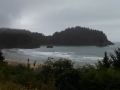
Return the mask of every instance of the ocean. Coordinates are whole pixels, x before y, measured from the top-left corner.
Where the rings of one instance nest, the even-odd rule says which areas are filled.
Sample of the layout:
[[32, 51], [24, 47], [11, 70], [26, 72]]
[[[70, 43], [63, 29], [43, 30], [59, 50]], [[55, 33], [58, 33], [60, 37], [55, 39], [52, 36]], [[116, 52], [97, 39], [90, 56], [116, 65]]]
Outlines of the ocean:
[[109, 53], [114, 53], [114, 50], [118, 48], [119, 46], [120, 48], [120, 43], [116, 42], [115, 45], [112, 45], [104, 47], [88, 46], [53, 46], [53, 48], [46, 48], [46, 46], [40, 46], [40, 48], [30, 49], [20, 49], [16, 48], [8, 49], [4, 49], [2, 50], [3, 54], [4, 55], [6, 59], [11, 59], [13, 60], [26, 61], [26, 63], [29, 57], [29, 60], [33, 62], [36, 61], [40, 63], [44, 63], [48, 58], [48, 57], [52, 57], [55, 60], [57, 60], [61, 58], [64, 58], [72, 60], [72, 61], [76, 63], [75, 64], [79, 65], [90, 64], [94, 65], [97, 61], [103, 59], [105, 50], [107, 53], [108, 51], [108, 55], [109, 57]]

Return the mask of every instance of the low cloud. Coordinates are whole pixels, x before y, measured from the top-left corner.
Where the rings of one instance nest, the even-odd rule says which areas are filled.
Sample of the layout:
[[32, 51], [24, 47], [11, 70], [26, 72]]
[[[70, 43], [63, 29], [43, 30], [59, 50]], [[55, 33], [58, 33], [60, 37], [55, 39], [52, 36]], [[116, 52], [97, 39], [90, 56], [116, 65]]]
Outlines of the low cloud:
[[80, 26], [93, 28], [94, 29], [101, 30], [106, 33], [109, 39], [113, 41], [118, 41], [117, 38], [120, 38], [120, 35], [118, 35], [119, 30], [120, 26], [120, 13], [119, 9], [120, 7], [119, 5], [120, 1], [118, 0], [100, 0], [102, 1], [94, 0], [62, 0], [58, 1], [54, 0], [12, 0], [0, 0], [0, 27], [1, 27], [22, 28], [31, 30], [31, 31], [43, 33], [46, 35], [50, 35], [54, 33], [55, 31], [59, 31], [63, 30], [68, 27]]

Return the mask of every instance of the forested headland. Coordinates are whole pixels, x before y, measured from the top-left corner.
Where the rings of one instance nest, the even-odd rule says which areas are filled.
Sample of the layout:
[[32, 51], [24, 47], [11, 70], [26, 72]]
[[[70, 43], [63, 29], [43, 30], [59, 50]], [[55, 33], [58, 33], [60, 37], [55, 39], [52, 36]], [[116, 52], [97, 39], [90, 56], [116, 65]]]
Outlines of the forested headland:
[[102, 46], [113, 45], [113, 43], [107, 39], [107, 36], [101, 31], [96, 30], [88, 28], [77, 26], [76, 27], [68, 28], [60, 32], [55, 32], [53, 35], [49, 36], [45, 36], [44, 34], [35, 32], [31, 32], [27, 30], [23, 29], [18, 29], [4, 28], [0, 28], [0, 48], [37, 48], [41, 46], [42, 45], [51, 45], [68, 46], [94, 46], [92, 45], [97, 46]]
[[39, 45], [41, 45], [43, 41], [41, 40], [44, 40], [44, 35], [40, 33], [31, 32], [27, 30], [21, 29], [16, 29], [4, 28], [0, 28], [0, 48], [36, 48], [41, 46]]

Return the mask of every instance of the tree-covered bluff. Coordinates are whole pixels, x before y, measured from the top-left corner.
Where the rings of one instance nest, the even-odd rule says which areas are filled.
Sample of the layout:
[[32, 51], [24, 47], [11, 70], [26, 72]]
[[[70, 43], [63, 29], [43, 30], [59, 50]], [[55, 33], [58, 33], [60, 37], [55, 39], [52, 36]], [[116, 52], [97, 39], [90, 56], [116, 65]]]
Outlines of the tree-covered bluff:
[[41, 46], [42, 45], [51, 45], [68, 46], [94, 46], [92, 45], [96, 46], [100, 46], [113, 45], [113, 43], [107, 39], [107, 36], [101, 31], [96, 30], [83, 27], [77, 26], [76, 27], [68, 28], [63, 31], [59, 32], [55, 32], [52, 36], [46, 36], [41, 33], [33, 32], [27, 31], [29, 30], [22, 29], [18, 29], [4, 28], [0, 28], [0, 48], [37, 48]]
[[0, 28], [0, 48], [35, 48], [40, 47], [42, 41], [44, 36], [40, 33], [36, 33], [28, 31], [24, 29], [16, 29], [4, 28]]
[[113, 43], [108, 40], [106, 35], [101, 31], [91, 29], [83, 27], [77, 26], [75, 28], [71, 27], [73, 28], [68, 28], [63, 31], [59, 32], [55, 32], [51, 38], [52, 40], [53, 45], [67, 45], [82, 46], [90, 46], [94, 45], [97, 46], [101, 46], [112, 45]]

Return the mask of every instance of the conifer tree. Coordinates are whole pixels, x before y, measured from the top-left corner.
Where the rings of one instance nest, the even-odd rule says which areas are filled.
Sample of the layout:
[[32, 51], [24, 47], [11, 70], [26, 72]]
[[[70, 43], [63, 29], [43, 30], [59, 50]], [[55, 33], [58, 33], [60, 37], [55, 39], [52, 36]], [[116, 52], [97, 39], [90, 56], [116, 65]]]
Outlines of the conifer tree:
[[114, 53], [115, 51], [115, 56], [114, 54], [110, 54], [113, 64], [114, 67], [120, 69], [120, 48], [116, 49], [118, 50], [115, 49]]
[[3, 61], [5, 59], [1, 50], [0, 51], [0, 61]]
[[111, 63], [107, 55], [107, 52], [105, 52], [104, 57], [102, 61], [104, 66], [107, 68], [109, 68], [111, 64]]

